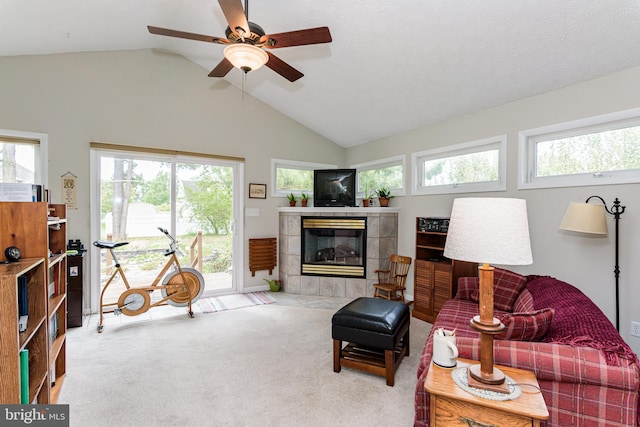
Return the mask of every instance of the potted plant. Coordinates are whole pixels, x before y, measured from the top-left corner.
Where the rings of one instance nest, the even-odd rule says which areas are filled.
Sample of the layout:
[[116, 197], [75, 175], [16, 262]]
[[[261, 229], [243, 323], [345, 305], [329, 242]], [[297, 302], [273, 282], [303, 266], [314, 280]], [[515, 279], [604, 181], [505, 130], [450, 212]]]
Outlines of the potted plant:
[[279, 292], [281, 288], [281, 284], [279, 280], [273, 279], [268, 279], [264, 278], [263, 280], [265, 280], [269, 285], [271, 292]]
[[303, 207], [307, 207], [308, 203], [308, 199], [309, 199], [308, 195], [305, 193], [303, 193], [302, 192], [300, 202], [301, 200], [301, 206]]
[[297, 200], [296, 196], [292, 193], [290, 193], [287, 197], [288, 201], [289, 199], [289, 204], [291, 207], [295, 207], [296, 205]]
[[390, 192], [390, 191], [387, 187], [383, 187], [375, 191], [377, 195], [379, 200], [380, 206], [384, 207], [388, 206], [389, 202], [389, 199], [393, 197]]
[[363, 207], [369, 207], [372, 201], [373, 195], [370, 191], [368, 185], [369, 184], [365, 184], [364, 192], [364, 196], [362, 200]]

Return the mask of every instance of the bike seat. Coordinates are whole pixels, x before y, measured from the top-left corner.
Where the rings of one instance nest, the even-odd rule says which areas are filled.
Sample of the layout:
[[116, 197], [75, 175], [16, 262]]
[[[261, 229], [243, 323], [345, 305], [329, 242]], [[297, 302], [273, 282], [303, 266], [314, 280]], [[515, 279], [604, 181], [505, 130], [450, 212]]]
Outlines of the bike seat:
[[122, 246], [126, 245], [130, 242], [114, 242], [99, 240], [93, 242], [93, 245], [100, 248], [105, 249], [113, 249]]

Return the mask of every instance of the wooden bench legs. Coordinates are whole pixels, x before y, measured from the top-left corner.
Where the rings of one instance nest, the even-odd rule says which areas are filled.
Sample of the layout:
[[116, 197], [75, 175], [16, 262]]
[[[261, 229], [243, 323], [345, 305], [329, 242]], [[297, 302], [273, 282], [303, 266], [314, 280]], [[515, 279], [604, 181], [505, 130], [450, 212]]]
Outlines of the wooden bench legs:
[[394, 386], [395, 373], [403, 357], [409, 356], [410, 338], [408, 327], [403, 337], [398, 344], [395, 349], [382, 350], [361, 346], [355, 343], [349, 343], [342, 349], [342, 341], [337, 339], [333, 339], [333, 368], [336, 373], [340, 372], [342, 367], [350, 368], [377, 375], [385, 376], [387, 386]]

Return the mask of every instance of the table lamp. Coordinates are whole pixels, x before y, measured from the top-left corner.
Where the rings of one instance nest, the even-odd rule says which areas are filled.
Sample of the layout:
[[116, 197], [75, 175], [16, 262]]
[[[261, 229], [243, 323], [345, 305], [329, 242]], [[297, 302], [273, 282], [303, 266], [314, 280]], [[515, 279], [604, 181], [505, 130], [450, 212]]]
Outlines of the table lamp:
[[494, 268], [489, 264], [512, 265], [527, 265], [533, 263], [529, 234], [526, 201], [522, 199], [502, 198], [459, 198], [454, 200], [445, 246], [444, 254], [447, 258], [479, 263], [479, 315], [470, 320], [471, 327], [480, 332], [480, 364], [472, 365], [469, 369], [469, 385], [473, 387], [507, 393], [509, 392], [504, 373], [494, 366], [493, 342], [494, 336], [504, 330], [504, 325], [493, 316], [494, 284]]

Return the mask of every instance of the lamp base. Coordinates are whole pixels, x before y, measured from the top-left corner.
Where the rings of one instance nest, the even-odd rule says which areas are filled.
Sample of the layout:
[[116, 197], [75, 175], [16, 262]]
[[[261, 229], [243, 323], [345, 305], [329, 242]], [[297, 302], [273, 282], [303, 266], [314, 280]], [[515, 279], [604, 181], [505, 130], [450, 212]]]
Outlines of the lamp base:
[[481, 371], [481, 365], [479, 364], [468, 367], [468, 385], [472, 387], [502, 393], [509, 393], [510, 391], [508, 385], [505, 380], [505, 374], [500, 370], [494, 366], [492, 374], [483, 374]]

